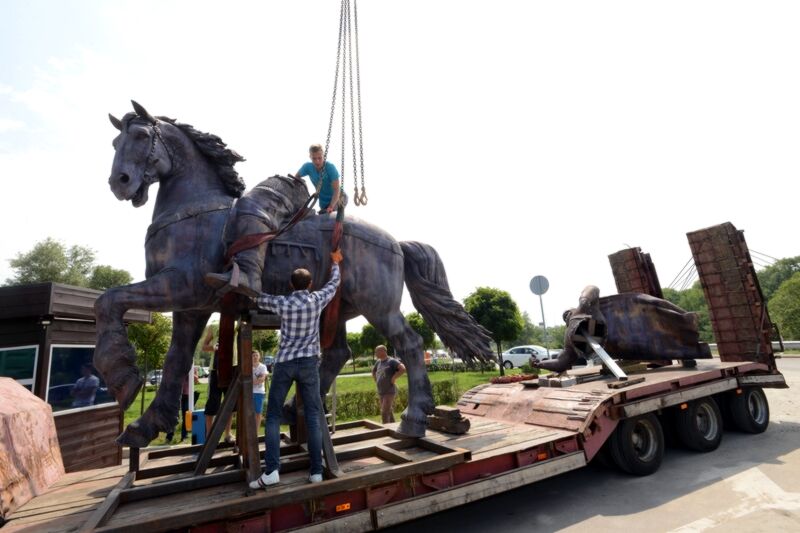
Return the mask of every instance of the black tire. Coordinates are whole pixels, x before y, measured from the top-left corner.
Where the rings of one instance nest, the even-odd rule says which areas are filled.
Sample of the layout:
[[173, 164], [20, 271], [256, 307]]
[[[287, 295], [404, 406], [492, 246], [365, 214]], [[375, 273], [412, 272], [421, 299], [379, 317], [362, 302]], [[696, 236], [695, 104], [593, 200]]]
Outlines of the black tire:
[[732, 419], [736, 428], [747, 433], [756, 434], [764, 432], [767, 428], [769, 424], [769, 407], [767, 399], [763, 391], [760, 387], [746, 387], [741, 389], [741, 392], [735, 391], [731, 394], [729, 405]]
[[505, 369], [507, 369], [509, 370], [513, 368], [513, 363], [510, 361], [504, 361], [503, 365]]
[[702, 452], [709, 452], [718, 448], [721, 442], [723, 431], [723, 422], [719, 408], [713, 398], [708, 397], [689, 402], [685, 409], [677, 408], [675, 418], [675, 428], [679, 439], [689, 449]]
[[663, 431], [657, 417], [651, 413], [636, 417], [622, 420], [610, 437], [609, 447], [615, 464], [623, 471], [633, 475], [642, 476], [650, 475], [658, 470], [663, 459], [665, 445]]

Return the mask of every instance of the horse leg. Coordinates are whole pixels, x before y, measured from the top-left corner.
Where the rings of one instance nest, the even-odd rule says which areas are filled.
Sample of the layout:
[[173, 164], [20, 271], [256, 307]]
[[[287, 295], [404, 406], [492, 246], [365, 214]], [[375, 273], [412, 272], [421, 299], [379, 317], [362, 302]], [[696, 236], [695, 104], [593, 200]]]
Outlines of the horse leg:
[[118, 444], [139, 448], [147, 446], [157, 435], [161, 431], [168, 432], [176, 425], [183, 380], [187, 377], [192, 365], [194, 349], [201, 336], [210, 315], [208, 312], [174, 312], [173, 317], [173, 327], [171, 344], [165, 358], [162, 379], [156, 397], [141, 417], [129, 425], [117, 440]]
[[351, 358], [352, 352], [347, 342], [346, 321], [340, 321], [337, 330], [333, 344], [328, 348], [323, 348], [322, 361], [320, 367], [320, 387], [323, 398], [327, 393], [346, 362]]
[[371, 324], [388, 339], [397, 352], [406, 368], [408, 377], [408, 394], [409, 402], [407, 407], [402, 414], [398, 432], [413, 437], [424, 437], [427, 424], [427, 415], [433, 413], [434, 404], [431, 386], [425, 367], [422, 342], [422, 338], [409, 325], [398, 309], [385, 315], [371, 316], [366, 317]]
[[163, 311], [198, 306], [202, 296], [194, 293], [182, 272], [172, 269], [158, 274], [145, 281], [125, 286], [109, 289], [96, 300], [94, 307], [97, 329], [97, 339], [94, 357], [94, 365], [101, 373], [108, 387], [123, 410], [128, 408], [143, 384], [136, 362], [136, 353], [129, 341], [123, 318], [126, 311], [132, 309]]

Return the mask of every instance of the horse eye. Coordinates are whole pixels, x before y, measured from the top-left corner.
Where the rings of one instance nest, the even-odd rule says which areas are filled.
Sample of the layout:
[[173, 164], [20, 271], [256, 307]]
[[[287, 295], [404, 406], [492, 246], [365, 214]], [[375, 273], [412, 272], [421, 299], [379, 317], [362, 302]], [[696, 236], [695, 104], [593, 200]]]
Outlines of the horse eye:
[[149, 136], [147, 132], [143, 130], [139, 130], [134, 133], [134, 138], [137, 140], [144, 140], [148, 138]]

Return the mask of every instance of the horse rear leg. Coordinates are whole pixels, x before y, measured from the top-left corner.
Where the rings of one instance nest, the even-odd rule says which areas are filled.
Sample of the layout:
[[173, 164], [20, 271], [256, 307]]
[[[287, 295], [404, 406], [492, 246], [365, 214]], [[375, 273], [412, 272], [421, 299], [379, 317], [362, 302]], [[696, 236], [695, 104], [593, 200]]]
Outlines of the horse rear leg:
[[408, 405], [402, 414], [398, 432], [413, 437], [424, 437], [427, 424], [427, 415], [433, 413], [434, 403], [430, 382], [425, 368], [422, 339], [409, 325], [398, 309], [386, 315], [380, 316], [366, 316], [367, 320], [390, 341], [406, 368], [408, 379]]
[[171, 344], [165, 358], [162, 379], [156, 397], [140, 418], [131, 423], [117, 439], [118, 444], [139, 448], [147, 446], [161, 431], [170, 432], [177, 424], [183, 380], [187, 377], [192, 365], [194, 350], [203, 332], [210, 315], [208, 312], [174, 312], [173, 317], [173, 327]]

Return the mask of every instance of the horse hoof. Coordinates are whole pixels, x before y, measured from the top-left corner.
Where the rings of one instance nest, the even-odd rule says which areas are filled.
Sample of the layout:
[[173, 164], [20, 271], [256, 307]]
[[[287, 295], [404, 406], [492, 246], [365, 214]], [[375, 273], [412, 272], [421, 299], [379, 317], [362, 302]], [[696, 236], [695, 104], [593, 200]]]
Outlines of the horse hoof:
[[404, 413], [401, 417], [401, 421], [398, 427], [397, 432], [404, 436], [413, 437], [424, 437], [426, 433], [427, 420], [419, 421], [421, 420], [414, 420], [407, 418]]
[[137, 420], [128, 425], [124, 432], [117, 437], [116, 442], [121, 446], [127, 446], [131, 448], [146, 448], [152, 440], [157, 436], [158, 432]]

